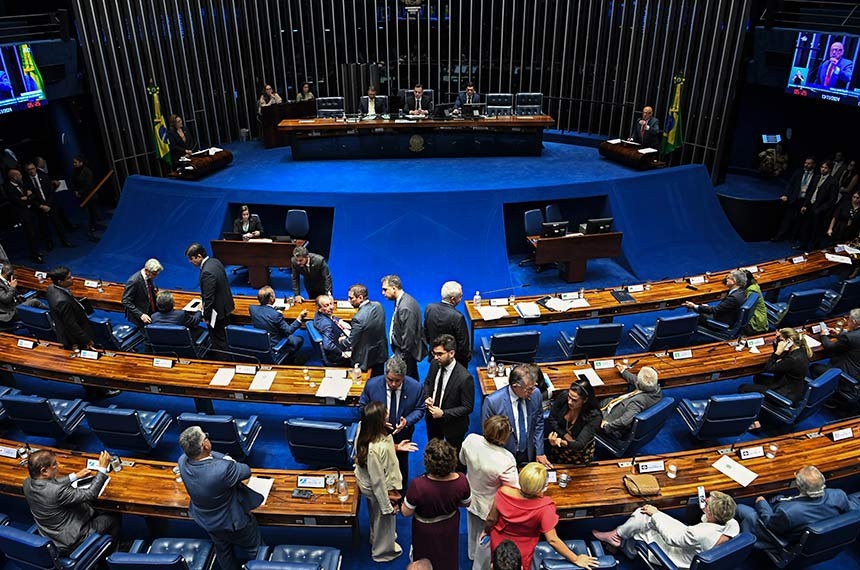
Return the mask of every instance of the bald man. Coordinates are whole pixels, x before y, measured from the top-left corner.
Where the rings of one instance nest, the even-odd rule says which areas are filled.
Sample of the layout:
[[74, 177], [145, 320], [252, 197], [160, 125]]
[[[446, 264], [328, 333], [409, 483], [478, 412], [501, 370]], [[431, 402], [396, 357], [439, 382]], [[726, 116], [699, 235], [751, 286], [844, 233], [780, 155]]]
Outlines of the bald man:
[[634, 123], [628, 140], [638, 143], [645, 147], [654, 148], [659, 148], [661, 132], [659, 120], [653, 116], [653, 108], [649, 106], [645, 106], [642, 111], [642, 117]]
[[853, 72], [853, 62], [843, 57], [844, 51], [844, 45], [840, 42], [835, 42], [830, 46], [829, 53], [829, 58], [825, 59], [819, 67], [817, 74], [817, 84], [824, 87], [845, 89], [852, 78]]

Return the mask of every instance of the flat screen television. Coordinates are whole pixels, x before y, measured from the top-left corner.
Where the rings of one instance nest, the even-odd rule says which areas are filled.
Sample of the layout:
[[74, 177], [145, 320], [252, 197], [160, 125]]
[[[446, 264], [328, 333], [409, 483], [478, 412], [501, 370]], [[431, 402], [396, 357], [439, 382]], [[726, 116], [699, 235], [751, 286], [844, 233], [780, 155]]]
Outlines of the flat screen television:
[[541, 237], [564, 237], [567, 233], [569, 222], [567, 221], [557, 221], [553, 222], [542, 222]]
[[47, 101], [44, 91], [44, 83], [30, 45], [25, 43], [0, 45], [0, 115], [18, 110], [34, 108], [45, 105]]
[[824, 100], [857, 106], [860, 101], [860, 77], [853, 70], [860, 54], [860, 36], [845, 34], [836, 34], [808, 31], [801, 31], [797, 36], [791, 70], [787, 79], [786, 92], [791, 95]]
[[611, 231], [614, 219], [612, 218], [594, 218], [588, 220], [580, 225], [580, 232], [584, 234], [592, 234], [607, 233]]

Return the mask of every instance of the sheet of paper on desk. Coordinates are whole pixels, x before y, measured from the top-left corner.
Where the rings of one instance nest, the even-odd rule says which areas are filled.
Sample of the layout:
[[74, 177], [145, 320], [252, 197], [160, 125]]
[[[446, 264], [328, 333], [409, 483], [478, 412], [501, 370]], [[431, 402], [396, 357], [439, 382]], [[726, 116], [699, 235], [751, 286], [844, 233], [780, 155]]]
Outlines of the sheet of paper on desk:
[[269, 390], [277, 374], [277, 371], [267, 371], [261, 370], [256, 373], [252, 382], [249, 388], [251, 390], [261, 390], [265, 391]]
[[745, 488], [754, 480], [759, 476], [749, 469], [739, 463], [727, 455], [722, 455], [712, 466], [722, 473], [730, 478]]
[[504, 307], [497, 307], [485, 306], [481, 305], [483, 306], [477, 307], [477, 309], [481, 316], [483, 320], [487, 321], [496, 320], [508, 316], [508, 310]]
[[822, 345], [821, 344], [817, 339], [805, 334], [803, 335], [808, 347], [811, 349], [814, 349]]
[[540, 308], [538, 304], [534, 302], [525, 302], [523, 303], [516, 303], [515, 308], [520, 315], [524, 318], [540, 318]]
[[509, 376], [495, 376], [494, 379], [494, 383], [497, 390], [503, 388], [507, 387], [509, 384]]
[[613, 139], [605, 141], [610, 144], [617, 144], [621, 142], [621, 139]]
[[209, 384], [212, 386], [228, 386], [231, 382], [235, 374], [235, 367], [229, 368], [219, 368], [212, 378]]
[[545, 302], [545, 306], [551, 310], [559, 312], [564, 312], [570, 309], [588, 307], [589, 303], [584, 299], [563, 300], [559, 298], [550, 298]]
[[262, 505], [265, 505], [274, 483], [274, 479], [270, 477], [261, 477], [252, 475], [249, 479], [246, 485], [251, 489], [259, 493], [264, 497]]
[[825, 253], [825, 258], [830, 261], [845, 264], [852, 264], [851, 258], [847, 256], [837, 255], [829, 253]]
[[327, 378], [347, 378], [347, 376], [350, 371], [346, 369], [334, 369], [326, 368], [324, 375]]
[[249, 244], [250, 242], [257, 243], [271, 243], [274, 241], [270, 238], [253, 238], [248, 240]]
[[277, 310], [282, 310], [287, 308], [286, 298], [276, 298], [274, 302], [273, 307]]
[[202, 298], [194, 298], [186, 304], [183, 308], [184, 311], [190, 311], [194, 312], [202, 308]]
[[573, 371], [574, 376], [578, 377], [584, 377], [587, 379], [591, 386], [601, 386], [605, 384], [593, 368], [586, 368], [584, 369], [578, 369]]
[[843, 249], [845, 253], [851, 254], [855, 255], [860, 254], [860, 249], [847, 245], [842, 245]]
[[645, 154], [649, 154], [658, 152], [658, 150], [657, 149], [649, 148], [638, 149], [638, 153], [645, 155]]
[[334, 398], [340, 400], [345, 400], [352, 385], [352, 381], [347, 378], [340, 378], [324, 377], [316, 393], [316, 397], [321, 398]]

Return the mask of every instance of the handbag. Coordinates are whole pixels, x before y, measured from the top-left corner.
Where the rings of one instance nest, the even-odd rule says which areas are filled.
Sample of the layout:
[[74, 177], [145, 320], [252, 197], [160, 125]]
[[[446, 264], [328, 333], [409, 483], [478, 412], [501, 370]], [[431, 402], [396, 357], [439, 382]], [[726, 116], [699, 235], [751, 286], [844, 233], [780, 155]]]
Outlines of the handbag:
[[645, 496], [660, 495], [660, 489], [659, 482], [652, 474], [635, 474], [631, 475], [624, 475], [623, 482], [626, 489], [632, 496]]

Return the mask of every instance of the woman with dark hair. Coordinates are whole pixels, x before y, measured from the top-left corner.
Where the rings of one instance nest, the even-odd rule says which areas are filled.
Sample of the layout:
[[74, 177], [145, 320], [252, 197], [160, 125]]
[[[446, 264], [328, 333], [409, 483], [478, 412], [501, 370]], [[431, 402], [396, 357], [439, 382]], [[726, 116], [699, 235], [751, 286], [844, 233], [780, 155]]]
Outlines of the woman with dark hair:
[[365, 407], [356, 438], [354, 472], [359, 490], [367, 501], [370, 524], [370, 540], [372, 547], [372, 557], [374, 561], [385, 562], [393, 560], [402, 554], [402, 548], [396, 541], [396, 506], [400, 500], [399, 490], [403, 487], [402, 479], [396, 454], [397, 451], [416, 451], [418, 446], [406, 439], [396, 445], [386, 427], [388, 412], [383, 402], [372, 402]]
[[548, 439], [549, 445], [546, 450], [549, 461], [555, 463], [584, 465], [592, 461], [595, 448], [594, 433], [601, 423], [602, 415], [596, 404], [596, 400], [593, 388], [586, 379], [578, 379], [571, 384], [569, 390], [560, 392], [555, 396], [549, 416], [548, 423], [549, 434]]
[[860, 233], [860, 190], [856, 190], [851, 194], [850, 199], [844, 199], [839, 202], [835, 209], [827, 231], [827, 236], [831, 238], [834, 243], [844, 243], [849, 242], [857, 238]]
[[769, 327], [767, 316], [767, 308], [760, 286], [756, 281], [753, 274], [748, 270], [744, 268], [744, 272], [747, 278], [746, 292], [747, 298], [752, 293], [757, 293], [759, 297], [753, 309], [753, 315], [745, 329], [745, 333], [752, 334], [766, 333]]
[[240, 217], [234, 220], [233, 227], [233, 232], [242, 235], [242, 239], [246, 241], [252, 239], [261, 237], [263, 233], [263, 228], [259, 217], [251, 214], [248, 205], [242, 205], [240, 208]]
[[754, 392], [765, 392], [773, 390], [796, 403], [802, 396], [805, 384], [806, 373], [812, 353], [803, 336], [793, 328], [788, 327], [779, 330], [773, 341], [773, 353], [764, 368], [764, 372], [754, 375], [754, 384], [745, 384], [740, 386], [739, 392], [743, 393]]
[[296, 98], [296, 102], [309, 101], [314, 99], [314, 95], [311, 91], [309, 82], [303, 82], [301, 86]]
[[170, 116], [169, 125], [168, 137], [171, 155], [175, 168], [178, 168], [178, 159], [184, 156], [190, 157], [194, 144], [191, 134], [184, 127], [183, 119], [179, 116], [174, 114]]
[[411, 480], [401, 512], [405, 517], [413, 516], [412, 529], [412, 556], [415, 560], [425, 558], [430, 560], [434, 568], [459, 568], [458, 536], [459, 532], [459, 507], [467, 507], [471, 500], [470, 487], [465, 475], [456, 471], [457, 465], [457, 453], [455, 447], [443, 440], [432, 438], [425, 449], [424, 455], [425, 475]]

